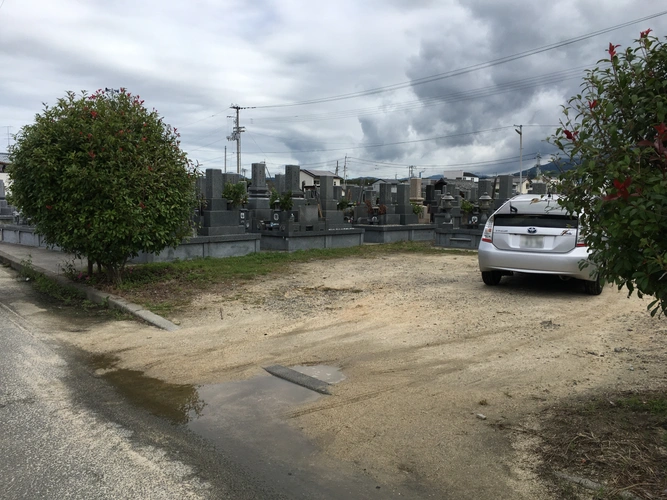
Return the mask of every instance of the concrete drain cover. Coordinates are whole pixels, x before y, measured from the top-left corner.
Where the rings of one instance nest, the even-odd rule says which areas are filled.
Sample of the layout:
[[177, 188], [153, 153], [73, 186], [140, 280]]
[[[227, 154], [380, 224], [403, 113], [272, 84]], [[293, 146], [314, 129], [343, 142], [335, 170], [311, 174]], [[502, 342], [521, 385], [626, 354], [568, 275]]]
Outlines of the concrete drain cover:
[[275, 376], [301, 386], [322, 394], [330, 395], [328, 388], [330, 384], [321, 380], [280, 365], [274, 365], [264, 368], [267, 372]]

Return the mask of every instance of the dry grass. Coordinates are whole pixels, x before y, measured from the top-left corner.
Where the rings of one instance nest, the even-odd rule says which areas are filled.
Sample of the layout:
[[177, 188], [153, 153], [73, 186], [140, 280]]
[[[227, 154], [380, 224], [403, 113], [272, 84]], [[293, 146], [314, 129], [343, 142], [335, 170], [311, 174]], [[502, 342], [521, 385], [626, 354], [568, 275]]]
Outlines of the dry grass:
[[667, 499], [667, 390], [660, 392], [626, 393], [597, 397], [593, 400], [577, 400], [548, 410], [544, 416], [541, 453], [543, 460], [543, 472], [548, 475], [558, 472], [599, 483], [605, 487], [595, 492], [595, 499], [635, 498], [650, 499]]

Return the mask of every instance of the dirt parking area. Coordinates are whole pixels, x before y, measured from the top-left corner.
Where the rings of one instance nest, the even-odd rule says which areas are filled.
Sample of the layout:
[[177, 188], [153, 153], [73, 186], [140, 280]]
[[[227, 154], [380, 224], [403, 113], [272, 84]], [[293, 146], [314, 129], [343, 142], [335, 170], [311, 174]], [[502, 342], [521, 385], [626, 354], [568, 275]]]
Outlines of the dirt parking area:
[[205, 294], [172, 319], [181, 323], [179, 332], [163, 332], [128, 321], [116, 322], [91, 331], [61, 333], [61, 338], [90, 352], [116, 354], [120, 367], [136, 370], [171, 383], [206, 384], [245, 379], [263, 374], [263, 365], [329, 365], [339, 367], [346, 379], [332, 387], [333, 394], [288, 411], [283, 418], [308, 436], [327, 455], [350, 464], [383, 482], [422, 485], [425, 491], [440, 491], [445, 498], [545, 499], [559, 497], [538, 474], [540, 413], [567, 397], [594, 395], [607, 391], [665, 387], [667, 383], [667, 325], [663, 319], [650, 317], [646, 310], [648, 302], [608, 286], [600, 296], [586, 296], [578, 282], [520, 275], [505, 278], [497, 288], [483, 285], [474, 254], [443, 254], [400, 254], [371, 259], [353, 258], [298, 264], [291, 273], [236, 284], [221, 292]]

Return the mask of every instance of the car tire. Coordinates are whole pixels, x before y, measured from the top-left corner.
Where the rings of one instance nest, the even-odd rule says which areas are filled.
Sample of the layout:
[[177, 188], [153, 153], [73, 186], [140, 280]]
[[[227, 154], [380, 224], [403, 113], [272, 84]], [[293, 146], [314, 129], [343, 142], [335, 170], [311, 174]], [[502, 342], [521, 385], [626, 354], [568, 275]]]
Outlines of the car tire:
[[497, 286], [500, 282], [503, 274], [499, 271], [481, 271], [483, 281], [486, 285], [493, 286]]
[[598, 276], [595, 280], [591, 281], [584, 281], [584, 290], [586, 294], [591, 295], [599, 295], [602, 293], [603, 287]]

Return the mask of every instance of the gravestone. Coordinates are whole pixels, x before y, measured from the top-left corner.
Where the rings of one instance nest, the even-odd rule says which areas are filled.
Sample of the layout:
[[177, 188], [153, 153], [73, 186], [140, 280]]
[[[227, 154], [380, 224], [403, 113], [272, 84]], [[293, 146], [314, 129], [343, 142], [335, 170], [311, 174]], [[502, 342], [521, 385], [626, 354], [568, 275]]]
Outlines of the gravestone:
[[478, 193], [488, 193], [489, 196], [493, 197], [493, 181], [488, 179], [480, 179], [478, 183]]
[[353, 185], [348, 185], [347, 188], [347, 193], [346, 197], [350, 202], [355, 203], [359, 202], [360, 200], [361, 189], [359, 186]]
[[252, 174], [251, 183], [248, 189], [248, 222], [253, 231], [257, 231], [264, 226], [265, 221], [270, 221], [272, 214], [270, 204], [268, 187], [266, 181], [266, 168], [264, 163], [252, 163]]
[[222, 190], [224, 175], [219, 169], [207, 169], [205, 173], [205, 182], [204, 191], [206, 198], [206, 205], [201, 212], [201, 226], [198, 230], [199, 236], [216, 236], [228, 234], [240, 234], [245, 233], [246, 214], [237, 209], [228, 211], [227, 200], [222, 198]]
[[413, 208], [410, 202], [410, 186], [406, 184], [399, 184], [397, 187], [397, 201], [395, 209], [395, 213], [400, 215], [400, 224], [405, 225], [418, 223], [418, 216], [414, 213]]
[[410, 178], [410, 200], [414, 202], [421, 203], [424, 199], [422, 195], [421, 184], [421, 178]]
[[380, 184], [379, 189], [379, 203], [387, 206], [388, 207], [393, 204], [392, 195], [391, 184]]
[[205, 177], [204, 181], [205, 185], [204, 193], [207, 200], [217, 199], [222, 198], [222, 192], [224, 188], [222, 175], [222, 171], [219, 169], [206, 169], [205, 173]]
[[4, 181], [0, 179], [0, 218], [4, 221], [11, 222], [13, 219], [14, 207], [9, 205], [6, 199], [6, 195]]
[[303, 198], [303, 191], [301, 190], [300, 177], [300, 165], [285, 165], [285, 192], [291, 192], [293, 198]]
[[263, 198], [268, 197], [268, 190], [266, 180], [266, 166], [262, 163], [252, 163], [252, 171], [251, 184], [248, 190], [249, 198]]
[[547, 185], [546, 183], [538, 182], [533, 182], [532, 187], [532, 194], [536, 194], [540, 195], [543, 194], [547, 194]]
[[241, 177], [240, 174], [234, 173], [221, 173], [222, 177], [223, 189], [228, 183], [235, 184], [239, 183], [241, 181]]
[[429, 184], [428, 186], [427, 184], [425, 191], [426, 195], [425, 198], [425, 202], [430, 205], [431, 204], [436, 201], [435, 200], [435, 185], [431, 184]]
[[499, 178], [499, 185], [498, 200], [507, 200], [513, 197], [513, 175], [500, 175]]
[[343, 212], [337, 210], [337, 203], [334, 197], [334, 188], [333, 184], [334, 180], [333, 176], [322, 175], [324, 176], [320, 176], [320, 184], [319, 191], [320, 197], [319, 201], [323, 216], [327, 223], [332, 224], [341, 224], [344, 222], [343, 217]]
[[380, 184], [379, 188], [379, 201], [380, 207], [385, 213], [380, 215], [380, 224], [389, 225], [395, 225], [400, 224], [400, 215], [396, 214], [396, 206], [393, 202], [392, 189], [392, 185], [386, 183], [384, 184]]
[[276, 174], [275, 178], [274, 179], [274, 185], [275, 189], [279, 194], [283, 194], [286, 191], [285, 176], [284, 174]]

